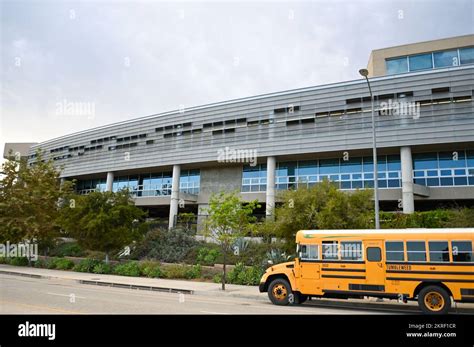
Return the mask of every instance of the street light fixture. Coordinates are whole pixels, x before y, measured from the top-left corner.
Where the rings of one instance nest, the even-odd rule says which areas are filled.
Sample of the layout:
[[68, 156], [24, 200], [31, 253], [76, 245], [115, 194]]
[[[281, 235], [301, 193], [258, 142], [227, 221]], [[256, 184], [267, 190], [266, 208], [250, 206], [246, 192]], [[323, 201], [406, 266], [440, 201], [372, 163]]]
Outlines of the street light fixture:
[[359, 74], [365, 78], [367, 82], [371, 98], [371, 104], [372, 126], [372, 131], [373, 153], [373, 162], [374, 168], [373, 172], [374, 178], [374, 194], [375, 216], [375, 229], [380, 229], [379, 209], [378, 186], [378, 178], [377, 155], [376, 132], [375, 118], [374, 111], [374, 98], [368, 76], [369, 73], [367, 69], [360, 69]]

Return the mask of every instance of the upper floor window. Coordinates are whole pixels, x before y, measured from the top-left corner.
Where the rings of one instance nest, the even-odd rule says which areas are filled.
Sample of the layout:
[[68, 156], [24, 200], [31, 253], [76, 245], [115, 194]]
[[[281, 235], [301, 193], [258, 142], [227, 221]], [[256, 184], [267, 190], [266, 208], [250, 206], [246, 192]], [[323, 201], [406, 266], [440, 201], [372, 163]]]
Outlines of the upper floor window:
[[458, 51], [456, 50], [450, 50], [452, 51], [433, 52], [433, 57], [435, 68], [443, 67], [458, 66], [459, 66], [459, 62]]
[[446, 50], [413, 55], [386, 59], [386, 74], [389, 75], [397, 74], [414, 71], [418, 71], [437, 68], [441, 68], [457, 66], [469, 64], [474, 64], [474, 47], [467, 47], [463, 48]]
[[407, 57], [403, 57], [401, 58], [387, 59], [386, 64], [387, 74], [397, 74], [401, 73], [408, 72], [408, 64]]
[[463, 64], [473, 64], [474, 62], [474, 47], [469, 47], [465, 48], [459, 49], [460, 57], [460, 63]]
[[409, 59], [409, 65], [410, 71], [415, 71], [434, 68], [433, 67], [432, 62], [432, 58], [431, 54], [419, 54], [421, 55], [410, 56]]

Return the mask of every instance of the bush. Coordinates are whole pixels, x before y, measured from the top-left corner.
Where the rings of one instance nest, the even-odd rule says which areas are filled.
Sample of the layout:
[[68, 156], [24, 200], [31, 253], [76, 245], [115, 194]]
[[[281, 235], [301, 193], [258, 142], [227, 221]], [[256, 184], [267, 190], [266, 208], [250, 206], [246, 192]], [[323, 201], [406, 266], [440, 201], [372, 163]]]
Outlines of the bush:
[[53, 260], [54, 265], [54, 269], [55, 268], [59, 270], [68, 270], [73, 268], [75, 264], [74, 263], [73, 261], [68, 259], [63, 258], [59, 258], [54, 261]]
[[196, 261], [198, 264], [212, 266], [215, 264], [220, 254], [219, 250], [214, 248], [215, 249], [204, 247], [198, 249], [197, 254]]
[[142, 262], [140, 265], [140, 274], [146, 277], [153, 278], [158, 278], [163, 277], [163, 273], [159, 265], [159, 263], [155, 262], [148, 261], [146, 262]]
[[217, 274], [213, 276], [213, 282], [216, 283], [222, 283], [222, 274]]
[[50, 251], [50, 255], [53, 256], [63, 257], [67, 256], [76, 257], [81, 257], [85, 255], [85, 253], [83, 249], [75, 242], [65, 242], [67, 243], [62, 243], [57, 246], [57, 247]]
[[186, 271], [185, 276], [187, 279], [193, 279], [200, 278], [202, 274], [202, 270], [201, 265], [197, 264], [199, 265], [194, 265], [187, 267]]
[[227, 279], [229, 283], [235, 284], [246, 285], [258, 285], [262, 276], [264, 272], [262, 268], [257, 266], [247, 267], [241, 262], [236, 264], [236, 265], [229, 274]]
[[122, 264], [116, 265], [113, 272], [118, 275], [128, 276], [132, 276], [136, 277], [140, 276], [140, 268], [137, 261], [130, 261]]
[[47, 265], [45, 260], [39, 259], [38, 260], [34, 262], [34, 267], [39, 268], [44, 268], [48, 267], [45, 265]]
[[5, 257], [0, 257], [0, 264], [9, 264], [9, 258]]
[[100, 262], [93, 267], [92, 272], [96, 274], [108, 274], [112, 273], [112, 266], [109, 264], [104, 263], [106, 262]]
[[10, 265], [19, 266], [28, 266], [29, 264], [28, 258], [24, 257], [13, 257], [9, 259], [9, 263]]
[[190, 235], [180, 229], [174, 229], [170, 230], [162, 229], [150, 231], [141, 242], [139, 242], [132, 253], [131, 258], [138, 259], [147, 258], [156, 259], [163, 262], [176, 263], [182, 262], [186, 256], [197, 244], [196, 240]]
[[165, 274], [166, 278], [175, 279], [184, 279], [188, 278], [188, 269], [186, 265], [170, 265], [165, 268]]
[[76, 264], [73, 268], [74, 271], [82, 272], [86, 272], [91, 273], [96, 265], [98, 265], [102, 263], [100, 260], [95, 259], [91, 259], [87, 258], [79, 262], [79, 264]]

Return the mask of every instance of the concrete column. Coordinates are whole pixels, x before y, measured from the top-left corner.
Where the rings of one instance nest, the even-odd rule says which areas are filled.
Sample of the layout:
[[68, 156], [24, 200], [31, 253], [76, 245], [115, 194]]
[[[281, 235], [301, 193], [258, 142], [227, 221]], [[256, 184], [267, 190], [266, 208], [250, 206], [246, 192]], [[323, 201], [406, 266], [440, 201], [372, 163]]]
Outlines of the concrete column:
[[266, 197], [266, 218], [269, 219], [273, 218], [273, 210], [275, 206], [275, 179], [276, 161], [275, 157], [271, 156], [267, 158], [267, 174]]
[[174, 165], [173, 167], [172, 180], [172, 190], [170, 204], [169, 225], [169, 229], [172, 229], [175, 225], [175, 219], [177, 215], [178, 211], [179, 194], [180, 176], [180, 165]]
[[106, 191], [111, 192], [113, 190], [113, 186], [114, 174], [113, 172], [107, 172], [106, 187]]
[[411, 149], [408, 145], [400, 148], [401, 165], [402, 181], [402, 199], [403, 213], [410, 214], [414, 212], [414, 195], [413, 172], [413, 166]]

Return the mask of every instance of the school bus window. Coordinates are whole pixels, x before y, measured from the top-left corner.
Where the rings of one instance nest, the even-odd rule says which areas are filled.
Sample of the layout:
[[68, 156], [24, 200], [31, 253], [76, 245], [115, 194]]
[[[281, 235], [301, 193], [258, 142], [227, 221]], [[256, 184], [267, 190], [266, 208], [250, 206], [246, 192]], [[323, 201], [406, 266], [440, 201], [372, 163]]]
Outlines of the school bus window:
[[472, 242], [470, 241], [452, 241], [452, 249], [453, 261], [458, 262], [472, 262], [473, 260]]
[[368, 247], [367, 250], [367, 260], [373, 262], [380, 262], [381, 260], [381, 249], [378, 247]]
[[318, 254], [318, 245], [301, 245], [301, 259], [304, 260], [315, 260], [319, 259]]
[[333, 260], [338, 260], [338, 250], [339, 246], [338, 241], [323, 241], [322, 244], [322, 259]]
[[386, 253], [386, 260], [389, 261], [404, 261], [404, 243], [401, 241], [388, 241], [385, 243]]
[[362, 260], [362, 242], [360, 241], [343, 241], [345, 242], [341, 242], [341, 260]]
[[407, 260], [410, 261], [426, 261], [426, 251], [425, 242], [423, 241], [408, 241], [406, 242], [407, 248]]
[[449, 262], [449, 251], [448, 242], [446, 241], [431, 241], [427, 244], [429, 248], [430, 262]]

